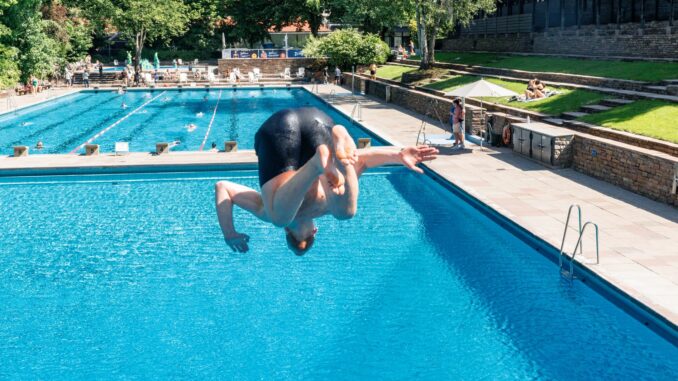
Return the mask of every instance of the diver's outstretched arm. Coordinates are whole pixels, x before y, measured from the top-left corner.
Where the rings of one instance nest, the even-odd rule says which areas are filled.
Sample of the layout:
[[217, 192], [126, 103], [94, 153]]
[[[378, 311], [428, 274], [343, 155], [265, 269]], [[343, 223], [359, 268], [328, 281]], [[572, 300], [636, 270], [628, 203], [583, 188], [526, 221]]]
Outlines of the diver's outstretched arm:
[[218, 218], [220, 226], [226, 242], [233, 251], [240, 252], [244, 252], [248, 251], [248, 246], [249, 236], [237, 232], [234, 227], [233, 218], [233, 205], [236, 205], [265, 221], [267, 220], [263, 205], [262, 199], [260, 194], [254, 190], [245, 186], [227, 181], [219, 181], [215, 186], [215, 198]]
[[417, 167], [417, 164], [436, 159], [438, 152], [436, 148], [423, 145], [419, 146], [411, 146], [400, 149], [396, 147], [379, 147], [360, 149], [357, 150], [357, 160], [355, 165], [358, 176], [366, 169], [390, 164], [401, 164], [414, 171], [419, 173], [423, 173], [422, 169]]

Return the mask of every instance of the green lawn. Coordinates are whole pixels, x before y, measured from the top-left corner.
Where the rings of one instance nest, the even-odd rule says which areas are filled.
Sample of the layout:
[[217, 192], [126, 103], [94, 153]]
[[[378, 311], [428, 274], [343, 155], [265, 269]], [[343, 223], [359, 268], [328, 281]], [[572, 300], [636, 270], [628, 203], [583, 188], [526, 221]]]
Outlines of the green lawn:
[[602, 60], [531, 56], [517, 56], [503, 55], [499, 53], [442, 52], [437, 52], [436, 57], [437, 61], [502, 68], [541, 72], [551, 72], [586, 75], [604, 77], [656, 82], [666, 79], [678, 79], [678, 63], [660, 62], [632, 61]]
[[654, 100], [638, 100], [628, 105], [617, 107], [605, 112], [593, 114], [581, 118], [582, 121], [593, 124], [655, 138], [676, 143], [678, 143], [678, 104], [669, 102]]
[[[576, 111], [582, 106], [588, 104], [595, 103], [605, 98], [604, 94], [590, 91], [575, 89], [558, 88], [548, 87], [562, 93], [545, 99], [529, 102], [509, 102], [507, 97], [498, 97], [500, 98], [487, 97], [481, 98], [485, 101], [503, 104], [509, 106], [539, 112], [545, 114], [557, 116], [563, 112], [570, 111]], [[426, 87], [442, 91], [449, 91], [453, 89], [478, 80], [480, 77], [467, 75], [463, 76], [459, 75], [425, 86]], [[526, 87], [526, 83], [520, 82], [507, 81], [493, 78], [486, 78], [486, 80], [521, 94], [523, 93]]]
[[418, 68], [395, 65], [386, 65], [384, 66], [378, 67], [377, 72], [377, 77], [391, 80], [400, 81], [402, 74], [412, 71], [416, 70]]

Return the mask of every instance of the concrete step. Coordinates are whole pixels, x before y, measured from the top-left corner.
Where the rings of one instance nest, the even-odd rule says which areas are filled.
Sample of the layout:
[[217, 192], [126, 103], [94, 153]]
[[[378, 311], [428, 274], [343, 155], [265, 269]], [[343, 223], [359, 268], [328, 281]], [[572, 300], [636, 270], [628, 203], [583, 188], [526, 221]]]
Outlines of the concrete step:
[[666, 93], [667, 89], [667, 86], [657, 85], [653, 85], [651, 86], [644, 86], [643, 88], [644, 90], [656, 93]]
[[565, 123], [564, 122], [563, 119], [557, 118], [546, 118], [542, 120], [547, 123], [556, 125], [561, 126]]
[[662, 83], [664, 85], [678, 85], [678, 79], [665, 79], [667, 80], [663, 80]]
[[604, 105], [612, 107], [621, 106], [633, 103], [633, 100], [624, 99], [620, 98], [611, 98], [609, 99], [603, 99], [601, 102], [602, 105]]
[[564, 119], [570, 120], [575, 119], [577, 119], [581, 117], [589, 115], [589, 114], [590, 113], [573, 111], [574, 112], [565, 112], [561, 114], [561, 118]]
[[595, 104], [593, 105], [587, 105], [580, 107], [583, 112], [591, 113], [595, 113], [607, 111], [613, 108], [611, 107]]

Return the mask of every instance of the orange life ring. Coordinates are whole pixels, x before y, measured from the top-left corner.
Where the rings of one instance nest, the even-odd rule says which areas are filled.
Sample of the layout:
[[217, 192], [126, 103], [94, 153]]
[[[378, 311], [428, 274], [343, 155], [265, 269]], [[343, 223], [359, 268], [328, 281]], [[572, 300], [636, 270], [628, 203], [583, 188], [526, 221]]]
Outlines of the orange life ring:
[[502, 133], [502, 140], [504, 145], [508, 146], [511, 142], [511, 132], [510, 125], [509, 127], [508, 125], [504, 127]]

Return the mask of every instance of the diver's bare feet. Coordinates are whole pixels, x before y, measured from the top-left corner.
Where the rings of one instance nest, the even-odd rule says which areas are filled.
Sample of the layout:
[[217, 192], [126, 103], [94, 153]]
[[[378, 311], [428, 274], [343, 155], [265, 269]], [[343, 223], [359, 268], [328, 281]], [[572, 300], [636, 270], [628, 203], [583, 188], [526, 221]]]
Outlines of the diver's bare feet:
[[334, 193], [341, 195], [344, 193], [344, 175], [338, 170], [328, 147], [324, 144], [317, 147], [315, 155], [313, 159], [320, 173], [324, 174]]
[[357, 160], [357, 154], [355, 142], [344, 127], [340, 125], [333, 126], [332, 132], [336, 158], [345, 166], [354, 164]]

